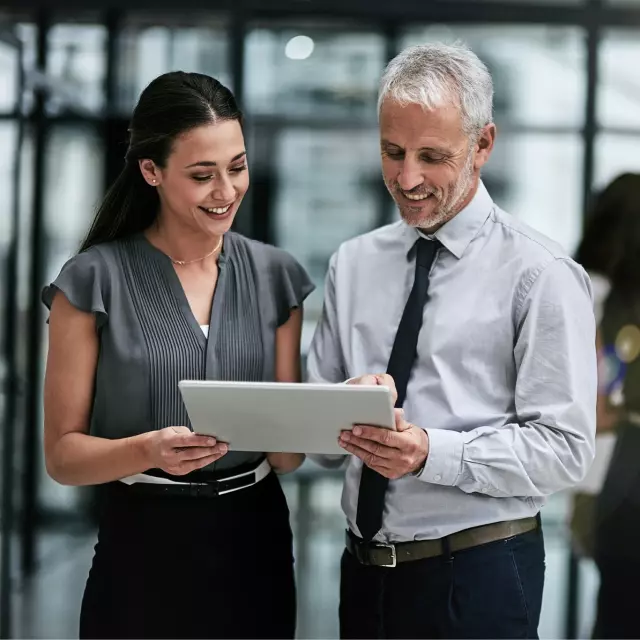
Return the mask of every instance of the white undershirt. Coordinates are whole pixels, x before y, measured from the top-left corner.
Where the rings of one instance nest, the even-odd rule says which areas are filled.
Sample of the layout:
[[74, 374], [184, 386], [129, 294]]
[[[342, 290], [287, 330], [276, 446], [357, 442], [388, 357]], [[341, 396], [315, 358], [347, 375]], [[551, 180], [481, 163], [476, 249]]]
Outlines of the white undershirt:
[[209, 326], [207, 325], [200, 325], [201, 328], [206, 338], [207, 337], [208, 339]]

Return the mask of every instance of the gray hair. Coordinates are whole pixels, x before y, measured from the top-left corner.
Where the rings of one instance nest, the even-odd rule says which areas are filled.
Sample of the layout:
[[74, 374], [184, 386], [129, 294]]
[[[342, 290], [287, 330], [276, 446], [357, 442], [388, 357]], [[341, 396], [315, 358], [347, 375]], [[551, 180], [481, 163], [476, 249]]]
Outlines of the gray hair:
[[413, 46], [405, 49], [388, 64], [381, 79], [378, 102], [378, 114], [384, 100], [388, 98], [400, 104], [419, 104], [428, 110], [451, 103], [460, 109], [463, 128], [468, 135], [476, 135], [486, 125], [492, 122], [493, 108], [493, 84], [491, 76], [485, 64], [467, 46], [460, 43], [449, 45], [440, 43]]

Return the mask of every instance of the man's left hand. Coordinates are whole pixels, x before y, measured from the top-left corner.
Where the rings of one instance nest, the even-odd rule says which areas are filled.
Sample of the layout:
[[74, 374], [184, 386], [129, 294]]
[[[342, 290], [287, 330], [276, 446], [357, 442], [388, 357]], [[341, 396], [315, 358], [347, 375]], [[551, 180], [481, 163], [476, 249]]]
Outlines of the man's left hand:
[[421, 468], [427, 458], [429, 450], [429, 441], [427, 432], [405, 421], [403, 411], [397, 408], [395, 412], [396, 430], [364, 425], [356, 425], [351, 432], [343, 431], [340, 436], [339, 443], [345, 450], [361, 459], [363, 463], [389, 479], [396, 479]]

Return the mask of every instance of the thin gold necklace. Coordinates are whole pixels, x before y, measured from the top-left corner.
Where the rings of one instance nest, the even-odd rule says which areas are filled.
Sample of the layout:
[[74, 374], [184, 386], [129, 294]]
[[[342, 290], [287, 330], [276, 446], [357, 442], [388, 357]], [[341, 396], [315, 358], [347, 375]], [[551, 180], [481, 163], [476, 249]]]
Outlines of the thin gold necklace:
[[170, 256], [168, 256], [174, 264], [182, 266], [190, 264], [204, 260], [214, 254], [222, 245], [223, 238], [222, 235], [219, 242], [217, 245], [211, 252], [200, 258], [188, 261], [178, 260], [175, 259]]

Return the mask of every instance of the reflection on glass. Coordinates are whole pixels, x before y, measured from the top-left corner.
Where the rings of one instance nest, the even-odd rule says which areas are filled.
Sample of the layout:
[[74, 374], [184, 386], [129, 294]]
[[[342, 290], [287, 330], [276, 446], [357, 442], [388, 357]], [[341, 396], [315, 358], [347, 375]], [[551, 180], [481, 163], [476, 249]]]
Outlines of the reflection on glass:
[[[9, 247], [14, 230], [12, 225], [14, 196], [13, 189], [15, 148], [17, 140], [17, 127], [15, 123], [10, 121], [0, 122], [0, 148], [4, 149], [0, 157], [0, 192], [4, 195], [0, 201], [0, 292], [7, 292], [7, 274], [6, 270]], [[6, 303], [6, 295], [0, 295], [0, 422], [5, 414], [5, 381], [7, 373], [5, 358], [5, 321], [7, 312]], [[0, 455], [2, 448], [2, 438], [0, 438]], [[2, 480], [0, 476], [0, 493], [2, 489]], [[1, 421], [0, 426], [4, 427]]]
[[16, 47], [0, 41], [0, 112], [6, 113], [11, 112], [15, 109], [17, 97], [18, 71], [18, 57]]
[[402, 47], [436, 41], [451, 43], [460, 40], [469, 46], [485, 63], [493, 75], [495, 90], [495, 119], [498, 124], [513, 124], [525, 126], [564, 126], [579, 127], [583, 123], [586, 80], [585, 75], [585, 50], [583, 32], [578, 28], [545, 26], [457, 26], [453, 27], [439, 26], [409, 29], [401, 41]]
[[48, 73], [56, 82], [57, 92], [48, 99], [47, 108], [50, 113], [56, 113], [67, 108], [79, 107], [90, 112], [99, 112], [104, 106], [104, 87], [106, 68], [106, 28], [100, 25], [58, 24], [53, 26], [49, 34]]
[[[76, 253], [93, 217], [96, 207], [103, 192], [103, 181], [102, 150], [98, 132], [89, 126], [72, 126], [56, 125], [51, 132], [46, 151], [45, 218], [45, 228], [47, 252], [45, 282], [50, 282], [56, 277], [66, 260]], [[74, 488], [59, 485], [51, 480], [43, 467], [40, 474], [42, 479], [40, 489], [41, 502], [45, 508], [73, 508], [79, 498], [79, 492]], [[46, 356], [47, 347], [46, 332], [44, 332], [42, 359]], [[43, 321], [46, 312], [43, 307]]]
[[[32, 23], [20, 23], [16, 25], [16, 32], [18, 36], [22, 41], [23, 45], [23, 62], [26, 70], [30, 71], [36, 68], [36, 44], [38, 31], [36, 25]], [[25, 113], [29, 113], [33, 109], [34, 97], [33, 91], [27, 83], [23, 97], [23, 106]]]
[[596, 156], [594, 186], [597, 190], [604, 188], [609, 182], [622, 173], [627, 172], [640, 173], [640, 157], [637, 152], [640, 144], [640, 135], [635, 136], [601, 133], [596, 140]]
[[583, 145], [579, 134], [549, 135], [531, 133], [498, 137], [496, 146], [483, 174], [484, 181], [497, 205], [535, 229], [558, 242], [570, 254], [576, 248], [582, 231], [581, 190]]
[[[0, 148], [4, 151], [0, 156], [0, 192], [4, 195], [0, 200], [0, 269], [4, 269], [7, 253], [13, 231], [12, 223], [13, 217], [13, 187], [15, 150], [17, 131], [17, 123], [10, 121], [0, 121]], [[0, 323], [4, 317], [4, 307], [5, 297], [0, 295]], [[6, 291], [4, 287], [0, 285], [0, 291]], [[2, 335], [0, 331], [0, 341]]]
[[640, 127], [640, 78], [638, 71], [640, 64], [640, 30], [616, 30], [607, 32], [601, 43], [600, 54], [600, 70], [598, 92], [598, 118], [600, 125], [612, 127]]
[[63, 261], [76, 251], [93, 218], [94, 213], [103, 189], [102, 145], [97, 131], [92, 126], [64, 125], [56, 125], [50, 134], [46, 157], [46, 201], [45, 222], [49, 252], [49, 266], [56, 274]]
[[214, 77], [231, 89], [227, 51], [228, 47], [227, 36], [223, 26], [185, 27], [150, 26], [148, 27], [130, 26], [124, 29], [119, 42], [119, 57], [117, 91], [117, 108], [123, 115], [131, 112], [141, 92], [151, 80], [165, 72], [177, 70], [204, 73]]
[[256, 28], [249, 31], [246, 41], [245, 76], [247, 110], [253, 114], [283, 116], [345, 117], [352, 116], [369, 118], [375, 122], [375, 105], [379, 78], [384, 65], [384, 40], [380, 35], [372, 33], [348, 32], [313, 27], [283, 28]]
[[23, 59], [26, 69], [34, 69], [36, 66], [36, 59], [37, 35], [38, 31], [37, 26], [33, 23], [18, 23], [16, 26], [16, 33], [23, 43]]
[[377, 132], [324, 131], [301, 129], [291, 129], [281, 133], [277, 140], [275, 159], [277, 170], [276, 218], [275, 223], [276, 243], [294, 255], [307, 269], [318, 289], [310, 297], [305, 307], [305, 315], [311, 320], [317, 319], [322, 303], [322, 288], [330, 256], [342, 241], [372, 229], [376, 224], [379, 207], [379, 188], [380, 174]]

